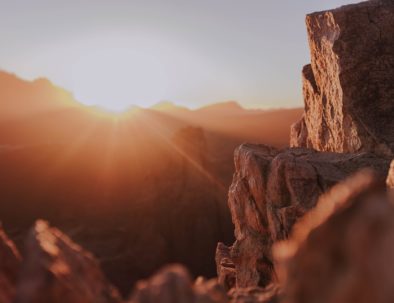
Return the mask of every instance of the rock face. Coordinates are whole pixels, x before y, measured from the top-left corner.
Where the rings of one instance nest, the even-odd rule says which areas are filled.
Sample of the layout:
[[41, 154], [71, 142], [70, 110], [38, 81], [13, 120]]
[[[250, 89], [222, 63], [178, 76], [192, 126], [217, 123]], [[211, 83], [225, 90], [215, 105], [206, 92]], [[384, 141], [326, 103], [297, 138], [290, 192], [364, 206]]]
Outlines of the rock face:
[[291, 146], [313, 148], [320, 151], [349, 152], [367, 151], [386, 156], [394, 156], [394, 2], [390, 0], [374, 0], [346, 6], [332, 10], [310, 14], [306, 19], [311, 55], [311, 64], [304, 67], [303, 72], [303, 90], [305, 106], [305, 112], [301, 121], [293, 125], [291, 133]]
[[99, 265], [96, 259], [90, 254], [74, 243], [66, 236], [56, 229], [50, 227], [45, 221], [38, 221], [32, 229], [28, 237], [25, 248], [26, 252], [21, 271], [21, 276], [17, 288], [16, 303], [43, 303], [47, 302], [58, 303], [116, 303], [121, 301], [119, 294], [108, 282], [102, 273]]
[[186, 269], [179, 265], [172, 265], [164, 268], [147, 281], [141, 281], [137, 283], [129, 302], [132, 303], [213, 303], [224, 303], [228, 302], [227, 295], [224, 289], [215, 281], [205, 281], [201, 278], [193, 285], [190, 275]]
[[220, 242], [217, 246], [215, 258], [215, 261], [217, 265], [217, 270], [218, 282], [222, 285], [228, 290], [232, 289], [236, 284], [236, 277], [235, 266], [232, 260], [231, 255], [231, 248], [227, 247], [227, 246]]
[[275, 251], [293, 252], [289, 259], [280, 257], [286, 266], [283, 303], [309, 303], [316, 302], [327, 303], [342, 302], [379, 303], [394, 302], [394, 201], [390, 199], [385, 190], [384, 182], [377, 182], [368, 175], [359, 175], [338, 186], [320, 200], [318, 205], [308, 218], [304, 219], [296, 228], [302, 233], [295, 234], [287, 244], [282, 244], [282, 248]]
[[[229, 204], [235, 229], [236, 240], [231, 249], [231, 261], [234, 263], [237, 287], [244, 287], [265, 286], [276, 280], [272, 250], [273, 243], [287, 238], [292, 227], [297, 220], [309, 210], [315, 206], [320, 195], [325, 192], [335, 184], [355, 172], [363, 168], [370, 168], [385, 176], [389, 165], [389, 161], [368, 153], [354, 154], [323, 153], [301, 148], [293, 148], [281, 151], [267, 146], [244, 144], [235, 151], [235, 162], [236, 170], [229, 194]], [[227, 278], [220, 275], [223, 271], [219, 270], [219, 281], [223, 281]], [[224, 259], [217, 256], [218, 261]]]
[[9, 239], [1, 227], [0, 228], [0, 303], [8, 303], [12, 301], [14, 297], [15, 293], [15, 286], [20, 265], [21, 259], [20, 255], [12, 241]]

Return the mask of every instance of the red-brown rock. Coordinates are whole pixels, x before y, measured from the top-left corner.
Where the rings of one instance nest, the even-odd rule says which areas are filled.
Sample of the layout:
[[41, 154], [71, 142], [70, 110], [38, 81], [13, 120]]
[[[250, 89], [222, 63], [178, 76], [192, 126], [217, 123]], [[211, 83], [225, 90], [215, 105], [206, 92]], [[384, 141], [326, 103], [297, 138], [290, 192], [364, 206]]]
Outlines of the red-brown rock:
[[309, 14], [306, 19], [311, 55], [311, 64], [304, 67], [303, 72], [303, 90], [305, 106], [305, 112], [301, 121], [293, 125], [291, 133], [291, 146], [313, 148], [320, 151], [349, 152], [367, 151], [386, 156], [394, 156], [394, 2], [390, 0], [374, 0], [346, 6], [337, 9]]
[[199, 278], [194, 285], [189, 273], [183, 266], [177, 265], [171, 265], [162, 269], [158, 273], [148, 280], [138, 282], [130, 298], [130, 303], [215, 303], [226, 303], [228, 300], [225, 290], [215, 281], [206, 281]]
[[295, 233], [287, 243], [281, 244], [275, 249], [279, 264], [285, 266], [282, 277], [284, 286], [283, 303], [336, 303], [340, 302], [377, 303], [388, 303], [394, 301], [394, 201], [387, 195], [383, 181], [378, 182], [369, 174], [360, 174], [334, 187], [330, 192], [321, 198], [316, 208], [306, 217], [302, 219], [295, 229]]
[[315, 206], [319, 196], [325, 192], [338, 182], [362, 168], [370, 168], [375, 170], [385, 177], [389, 166], [389, 161], [368, 153], [354, 154], [340, 154], [297, 148], [280, 151], [267, 146], [244, 144], [235, 151], [235, 164], [236, 170], [229, 193], [229, 204], [235, 229], [236, 241], [231, 248], [231, 258], [234, 263], [236, 275], [236, 287], [245, 287], [265, 286], [275, 281], [276, 277], [272, 252], [273, 243], [287, 238], [295, 222], [309, 210]]
[[225, 287], [226, 290], [229, 290], [234, 287], [236, 283], [236, 279], [235, 266], [232, 260], [231, 255], [231, 247], [227, 247], [227, 246], [220, 242], [219, 242], [217, 246], [215, 257], [215, 261], [217, 265], [217, 271], [218, 281], [221, 285]]
[[17, 288], [16, 303], [117, 303], [121, 301], [120, 295], [109, 283], [101, 271], [97, 260], [90, 254], [74, 243], [66, 236], [58, 230], [49, 226], [47, 222], [41, 221], [37, 221], [35, 225], [31, 230], [27, 239], [25, 249], [26, 252], [22, 266], [21, 273], [21, 277]]
[[0, 226], [0, 303], [8, 303], [12, 301], [15, 295], [16, 282], [20, 265], [21, 259], [20, 255], [16, 248], [14, 244], [8, 237], [2, 228]]

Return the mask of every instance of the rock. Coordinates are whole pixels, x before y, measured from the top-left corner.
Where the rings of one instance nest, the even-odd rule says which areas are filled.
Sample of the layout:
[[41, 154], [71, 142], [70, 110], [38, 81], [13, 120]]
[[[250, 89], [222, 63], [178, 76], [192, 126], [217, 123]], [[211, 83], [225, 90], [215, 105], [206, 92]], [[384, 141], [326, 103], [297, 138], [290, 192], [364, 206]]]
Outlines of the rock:
[[14, 244], [8, 237], [2, 228], [0, 226], [0, 303], [7, 303], [11, 302], [14, 298], [17, 278], [20, 265], [21, 259], [20, 255]]
[[293, 125], [291, 135], [291, 146], [313, 148], [320, 151], [347, 152], [367, 151], [386, 156], [394, 156], [394, 2], [374, 0], [346, 6], [332, 10], [314, 13], [307, 16], [306, 20], [311, 56], [311, 64], [304, 67], [303, 72], [303, 89], [305, 108], [305, 112], [301, 121]]
[[97, 260], [90, 254], [74, 243], [66, 236], [58, 230], [49, 226], [47, 222], [43, 221], [37, 221], [28, 236], [25, 248], [26, 254], [22, 265], [21, 274], [17, 289], [16, 303], [43, 303], [47, 302], [58, 303], [76, 303], [80, 302], [89, 303], [112, 303], [121, 302], [121, 298], [116, 289], [111, 286], [101, 271]]
[[282, 276], [284, 286], [283, 293], [283, 303], [310, 303], [314, 302], [329, 303], [340, 302], [379, 303], [394, 302], [394, 201], [390, 199], [386, 192], [384, 182], [378, 182], [369, 174], [360, 174], [355, 177], [335, 187], [327, 194], [323, 196], [314, 210], [297, 224], [296, 231], [289, 241], [275, 249], [275, 255], [280, 257], [278, 263], [286, 267]]
[[236, 241], [231, 248], [231, 258], [235, 268], [237, 287], [246, 287], [265, 286], [276, 281], [276, 277], [272, 252], [273, 243], [287, 238], [295, 222], [309, 210], [315, 206], [319, 196], [338, 182], [360, 169], [370, 167], [386, 177], [389, 161], [368, 153], [352, 154], [342, 154], [323, 152], [299, 148], [292, 148], [281, 151], [264, 145], [258, 145], [244, 144], [235, 151], [235, 164], [236, 170], [229, 192], [229, 204], [235, 229]]
[[390, 169], [388, 175], [387, 180], [386, 182], [388, 187], [394, 189], [394, 159], [391, 163]]
[[236, 288], [232, 289], [229, 293], [230, 299], [230, 303], [275, 303], [279, 302], [279, 288], [272, 284], [264, 288], [257, 287], [241, 288]]
[[230, 251], [231, 253], [231, 247], [227, 247], [227, 246], [220, 242], [219, 242], [216, 250], [215, 259], [217, 266], [218, 283], [225, 287], [226, 290], [229, 290], [235, 286], [236, 282], [235, 270], [235, 266], [231, 258]]
[[225, 290], [215, 281], [207, 281], [200, 279], [193, 285], [190, 275], [186, 269], [180, 265], [171, 265], [162, 269], [158, 273], [148, 280], [138, 282], [130, 298], [130, 303], [215, 303], [224, 303], [228, 301]]

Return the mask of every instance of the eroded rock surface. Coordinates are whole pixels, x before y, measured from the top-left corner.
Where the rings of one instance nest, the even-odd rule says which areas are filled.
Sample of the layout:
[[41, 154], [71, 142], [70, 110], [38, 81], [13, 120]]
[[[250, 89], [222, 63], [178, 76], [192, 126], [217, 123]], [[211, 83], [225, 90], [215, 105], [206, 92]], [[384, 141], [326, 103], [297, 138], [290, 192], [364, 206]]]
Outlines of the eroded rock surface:
[[129, 302], [132, 303], [213, 303], [224, 303], [228, 302], [227, 295], [224, 289], [215, 280], [207, 281], [199, 278], [194, 285], [189, 273], [182, 265], [171, 265], [164, 268], [151, 278], [148, 280], [138, 282], [132, 294]]
[[116, 303], [122, 301], [116, 289], [111, 286], [101, 271], [97, 260], [90, 254], [74, 243], [66, 236], [58, 230], [49, 226], [47, 222], [43, 221], [37, 221], [35, 225], [31, 230], [27, 239], [25, 249], [26, 252], [22, 266], [20, 279], [17, 288], [16, 303], [94, 303]]
[[[387, 195], [384, 182], [378, 182], [370, 175], [361, 174], [334, 187], [331, 192], [323, 196], [314, 210], [297, 225], [297, 231], [287, 243], [279, 245], [275, 250], [285, 268], [284, 273], [284, 303], [306, 303], [319, 302], [323, 303], [352, 302], [368, 303], [373, 302], [379, 303], [394, 302], [394, 201]], [[290, 252], [288, 257], [283, 256]]]
[[235, 229], [236, 241], [231, 249], [231, 258], [235, 267], [237, 287], [246, 287], [265, 286], [276, 281], [272, 251], [273, 242], [287, 238], [295, 222], [309, 210], [315, 206], [319, 196], [338, 182], [344, 179], [351, 174], [363, 168], [371, 168], [385, 177], [389, 166], [389, 161], [368, 153], [352, 154], [342, 154], [323, 152], [299, 148], [288, 149], [282, 151], [263, 145], [256, 145], [244, 144], [235, 151], [235, 160], [236, 172], [229, 193], [229, 204]]
[[310, 14], [306, 19], [311, 55], [311, 64], [304, 67], [303, 72], [303, 90], [305, 106], [305, 112], [301, 121], [293, 125], [291, 133], [291, 146], [313, 148], [320, 151], [349, 152], [367, 151], [386, 156], [393, 156], [394, 150], [394, 2], [390, 0], [374, 0], [346, 6], [332, 10]]
[[14, 244], [8, 237], [0, 225], [0, 303], [8, 303], [12, 301], [15, 295], [15, 287], [19, 269], [21, 260], [21, 257]]
[[234, 287], [236, 283], [236, 277], [235, 266], [233, 261], [231, 257], [231, 247], [227, 247], [224, 243], [219, 242], [216, 250], [215, 261], [217, 265], [217, 270], [218, 282], [228, 290]]

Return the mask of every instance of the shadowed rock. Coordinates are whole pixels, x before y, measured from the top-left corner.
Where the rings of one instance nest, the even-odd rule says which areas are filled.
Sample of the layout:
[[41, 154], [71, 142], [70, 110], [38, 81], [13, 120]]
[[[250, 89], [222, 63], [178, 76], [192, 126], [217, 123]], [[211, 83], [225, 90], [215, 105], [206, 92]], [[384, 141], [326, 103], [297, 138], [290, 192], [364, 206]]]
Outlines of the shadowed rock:
[[102, 273], [99, 265], [96, 259], [90, 254], [74, 243], [66, 236], [58, 230], [49, 226], [47, 222], [41, 221], [37, 221], [35, 225], [31, 230], [26, 241], [25, 254], [21, 272], [21, 277], [17, 288], [16, 303], [90, 303], [116, 303], [121, 301], [119, 294], [108, 282]]
[[193, 285], [190, 275], [186, 269], [179, 265], [172, 265], [164, 268], [151, 278], [148, 280], [138, 282], [130, 298], [130, 303], [215, 303], [224, 303], [228, 301], [227, 296], [223, 288], [214, 280], [208, 281], [200, 279]]
[[215, 259], [217, 266], [217, 270], [218, 282], [228, 290], [234, 287], [236, 283], [235, 266], [231, 258], [231, 247], [227, 247], [227, 246], [220, 242], [217, 246], [216, 252]]
[[275, 303], [279, 302], [279, 288], [274, 285], [270, 285], [265, 288], [256, 287], [242, 288], [236, 288], [232, 289], [229, 293], [230, 299], [230, 303]]
[[308, 303], [317, 302], [324, 303], [351, 302], [368, 303], [372, 302], [379, 303], [393, 302], [394, 298], [394, 204], [387, 195], [383, 181], [377, 182], [372, 175], [363, 173], [358, 175], [335, 187], [320, 199], [317, 207], [296, 226], [294, 234], [288, 242], [280, 244], [275, 250], [278, 262], [284, 266], [282, 277], [284, 285], [284, 303]]
[[321, 151], [350, 152], [367, 151], [390, 157], [394, 154], [394, 39], [394, 1], [366, 1], [359, 4], [345, 6], [337, 9], [309, 14], [306, 19], [312, 63], [303, 68], [303, 90], [305, 106], [305, 112], [302, 120], [293, 125], [291, 133], [291, 146], [313, 148]]
[[0, 225], [0, 303], [8, 303], [12, 301], [14, 297], [15, 293], [15, 288], [16, 282], [21, 260], [21, 257], [14, 244], [8, 237]]
[[265, 286], [276, 280], [272, 249], [273, 243], [287, 238], [295, 222], [308, 211], [314, 207], [320, 195], [325, 192], [338, 182], [362, 168], [370, 168], [378, 172], [385, 177], [389, 166], [389, 161], [368, 153], [352, 154], [322, 153], [311, 150], [296, 148], [280, 151], [267, 146], [244, 144], [235, 151], [235, 164], [236, 170], [229, 193], [229, 204], [235, 229], [236, 240], [231, 249], [231, 259], [235, 266], [237, 287], [244, 287]]

